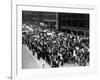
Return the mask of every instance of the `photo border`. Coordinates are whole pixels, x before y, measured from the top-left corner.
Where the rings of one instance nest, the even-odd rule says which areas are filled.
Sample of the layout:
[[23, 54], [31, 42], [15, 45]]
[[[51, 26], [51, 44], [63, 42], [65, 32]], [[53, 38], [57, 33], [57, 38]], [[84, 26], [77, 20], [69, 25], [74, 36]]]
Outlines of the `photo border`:
[[[16, 23], [16, 42], [15, 40], [16, 43], [16, 61], [15, 59], [16, 63], [15, 61], [16, 65], [16, 69], [16, 71], [14, 67], [15, 65], [15, 64], [13, 64], [14, 61], [12, 60], [14, 60], [13, 57], [14, 55], [15, 57], [15, 55], [12, 54], [14, 52], [13, 49], [14, 44], [13, 43], [13, 34], [12, 36], [13, 32], [14, 34], [12, 26], [14, 25], [15, 25], [15, 24], [12, 24], [13, 23], [14, 21], [13, 20], [13, 16], [11, 16], [11, 20], [12, 23], [11, 22], [12, 25], [11, 28], [11, 39], [12, 37], [11, 42], [12, 43], [11, 46], [12, 44], [11, 50], [12, 48], [11, 52], [12, 51], [11, 56], [11, 73], [12, 79], [15, 79], [18, 75], [19, 77], [18, 72], [18, 61], [17, 63], [18, 59], [18, 53], [17, 55], [18, 51], [17, 53], [18, 48], [17, 50], [18, 45], [17, 47], [18, 42], [17, 44], [18, 40], [17, 38], [18, 36], [17, 31], [18, 33], [18, 27], [17, 26], [18, 26], [17, 22], [18, 24], [17, 20], [18, 22], [17, 15], [18, 17], [17, 11], [18, 13], [17, 8], [17, 6], [23, 6], [23, 4], [16, 4], [16, 22], [14, 23]], [[85, 9], [93, 10], [94, 14], [96, 14], [96, 10], [95, 12], [96, 9], [92, 7], [90, 8], [91, 7], [87, 8], [83, 8], [85, 7], [81, 8], [80, 7], [76, 9]], [[34, 5], [28, 5], [26, 6], [31, 6], [44, 7], [52, 7], [53, 8], [55, 6], [44, 6], [42, 5], [43, 6], [39, 5], [41, 6], [37, 5], [32, 4]], [[65, 7], [56, 6], [56, 8], [67, 8], [69, 7]], [[13, 12], [13, 8], [12, 10], [12, 14], [11, 15], [15, 14]], [[70, 7], [68, 8], [71, 8], [75, 9], [77, 8]], [[25, 3], [24, 7], [26, 5]], [[15, 4], [14, 3], [14, 5], [15, 5]], [[13, 6], [12, 5], [12, 7], [13, 7]], [[95, 15], [95, 17], [96, 17], [96, 16]], [[89, 33], [90, 33], [90, 32], [89, 31]], [[95, 68], [95, 70], [96, 70], [96, 69]], [[93, 72], [94, 74], [94, 71]], [[87, 72], [86, 71], [86, 73], [87, 73]]]

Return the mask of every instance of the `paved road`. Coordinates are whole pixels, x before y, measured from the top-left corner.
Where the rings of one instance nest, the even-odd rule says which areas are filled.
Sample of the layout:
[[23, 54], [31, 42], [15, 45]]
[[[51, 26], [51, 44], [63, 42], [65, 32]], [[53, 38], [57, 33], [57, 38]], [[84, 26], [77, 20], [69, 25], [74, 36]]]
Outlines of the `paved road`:
[[[22, 52], [22, 69], [28, 69], [41, 68], [51, 68], [51, 67], [46, 61], [41, 58], [40, 59], [40, 60], [37, 59], [37, 55], [33, 56], [32, 53], [33, 52], [29, 50], [27, 46], [23, 45]], [[66, 64], [68, 63], [65, 64], [62, 66], [59, 67], [74, 67], [79, 65], [71, 64]]]
[[39, 68], [50, 68], [50, 66], [47, 62], [40, 58], [40, 60], [37, 59], [37, 55], [33, 56], [32, 53], [33, 52], [29, 50], [27, 46], [23, 45], [22, 56], [22, 68], [25, 69]]
[[26, 69], [35, 68], [39, 68], [39, 66], [35, 60], [33, 57], [32, 59], [32, 57], [29, 53], [25, 47], [26, 46], [23, 46], [22, 55], [22, 69]]

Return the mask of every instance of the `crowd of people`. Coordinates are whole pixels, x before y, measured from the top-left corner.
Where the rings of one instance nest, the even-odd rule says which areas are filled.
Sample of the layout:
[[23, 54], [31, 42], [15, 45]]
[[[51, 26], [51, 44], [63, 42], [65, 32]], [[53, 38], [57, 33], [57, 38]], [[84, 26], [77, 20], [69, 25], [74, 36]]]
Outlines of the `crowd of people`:
[[23, 44], [28, 46], [31, 51], [33, 52], [33, 57], [36, 53], [37, 57], [37, 59], [43, 58], [41, 59], [45, 60], [51, 67], [57, 67], [64, 66], [64, 64], [74, 64], [80, 66], [87, 66], [89, 63], [89, 36], [83, 35], [76, 35], [73, 33], [61, 32], [59, 31], [55, 28], [50, 28], [50, 26], [49, 25], [45, 25], [43, 24], [39, 25], [23, 24], [22, 31], [22, 42]]

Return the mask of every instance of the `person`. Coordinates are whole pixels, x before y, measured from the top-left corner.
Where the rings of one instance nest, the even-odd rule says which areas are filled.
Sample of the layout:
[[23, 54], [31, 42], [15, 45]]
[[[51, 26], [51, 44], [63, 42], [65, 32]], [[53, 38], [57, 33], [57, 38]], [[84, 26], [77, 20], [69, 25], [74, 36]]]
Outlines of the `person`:
[[45, 68], [45, 64], [44, 65], [43, 63], [42, 68]]

